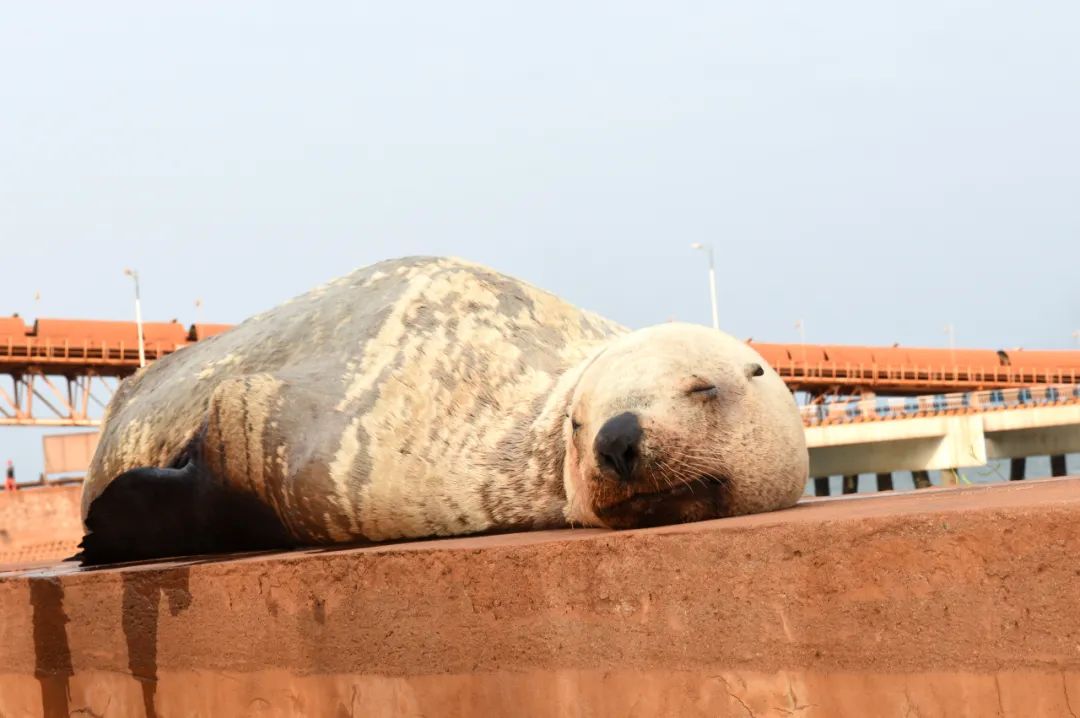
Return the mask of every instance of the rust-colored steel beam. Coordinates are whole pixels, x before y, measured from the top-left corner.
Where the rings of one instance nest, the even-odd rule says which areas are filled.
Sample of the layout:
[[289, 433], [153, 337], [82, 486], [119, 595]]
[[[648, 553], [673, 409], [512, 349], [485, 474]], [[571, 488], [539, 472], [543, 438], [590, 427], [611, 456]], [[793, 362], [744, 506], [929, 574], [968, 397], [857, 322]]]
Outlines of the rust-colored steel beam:
[[793, 391], [803, 391], [813, 394], [867, 395], [874, 394], [909, 396], [950, 392], [963, 392], [1045, 385], [1074, 385], [1080, 383], [1080, 351], [977, 350], [827, 345], [796, 345], [751, 343], [780, 375]]
[[[787, 344], [751, 342], [793, 391], [807, 392], [813, 396], [909, 396], [1045, 385], [1080, 385], [1080, 351], [987, 350]], [[53, 376], [69, 382], [67, 407], [71, 421], [93, 421], [85, 411], [71, 402], [76, 396], [86, 410], [91, 402], [104, 403], [89, 390], [92, 377], [124, 378], [136, 372], [139, 363], [138, 340], [135, 322], [87, 320], [41, 319], [28, 326], [18, 317], [0, 318], [0, 374], [12, 377]], [[144, 322], [144, 346], [147, 360], [153, 361], [188, 345], [228, 330], [230, 325], [198, 323], [189, 327], [173, 322]], [[21, 395], [11, 399], [0, 393], [0, 424], [19, 421], [9, 416], [18, 406], [34, 410], [32, 382]], [[46, 381], [45, 385], [56, 397], [61, 392]]]
[[[92, 371], [98, 376], [124, 377], [134, 373], [139, 367], [139, 350], [137, 328], [134, 322], [87, 320], [41, 319], [28, 326], [18, 317], [0, 318], [0, 374], [19, 375], [31, 373], [54, 375], [77, 375]], [[211, 324], [196, 324], [189, 328], [175, 322], [147, 322], [143, 324], [145, 353], [147, 361], [153, 361], [194, 342], [225, 331], [229, 325]]]
[[[0, 318], [0, 426], [96, 426], [119, 381], [137, 371], [139, 367], [138, 333], [135, 322], [51, 319], [39, 319], [29, 326], [17, 317]], [[153, 361], [192, 343], [224, 331], [229, 326], [199, 324], [189, 328], [175, 322], [147, 322], [142, 325], [146, 360]]]
[[[100, 424], [100, 415], [106, 403], [112, 396], [119, 380], [90, 373], [84, 375], [72, 374], [51, 377], [39, 370], [32, 370], [25, 373], [0, 376], [0, 426], [96, 426]], [[93, 387], [107, 398], [103, 402], [92, 392]], [[56, 383], [65, 382], [69, 399]], [[92, 412], [91, 401], [100, 409]]]

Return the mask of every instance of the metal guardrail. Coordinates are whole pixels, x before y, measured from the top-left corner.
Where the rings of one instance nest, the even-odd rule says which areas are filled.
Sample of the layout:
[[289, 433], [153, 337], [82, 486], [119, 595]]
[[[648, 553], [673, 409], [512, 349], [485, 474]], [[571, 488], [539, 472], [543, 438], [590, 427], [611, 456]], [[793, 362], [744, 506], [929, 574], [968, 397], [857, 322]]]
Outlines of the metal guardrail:
[[955, 366], [889, 366], [842, 363], [823, 363], [809, 364], [792, 360], [771, 363], [774, 369], [788, 384], [858, 384], [870, 386], [880, 384], [900, 386], [1012, 384], [1016, 385], [1043, 384], [1067, 384], [1074, 385], [1080, 383], [1080, 374], [1075, 369], [1061, 368], [1036, 368], [1020, 366], [1003, 366], [990, 368]]
[[[53, 344], [48, 341], [40, 341], [30, 340], [18, 342], [10, 340], [0, 343], [0, 364], [9, 363], [33, 363], [87, 365], [119, 365], [127, 367], [137, 368], [139, 359], [138, 344], [126, 345], [123, 341], [111, 344], [107, 342], [87, 342], [80, 344]], [[157, 359], [187, 345], [183, 344], [153, 342], [143, 345], [147, 360]]]
[[890, 420], [940, 415], [963, 414], [1080, 403], [1080, 385], [1059, 385], [987, 390], [983, 391], [902, 397], [883, 397], [844, 399], [807, 405], [800, 408], [803, 421], [806, 426]]

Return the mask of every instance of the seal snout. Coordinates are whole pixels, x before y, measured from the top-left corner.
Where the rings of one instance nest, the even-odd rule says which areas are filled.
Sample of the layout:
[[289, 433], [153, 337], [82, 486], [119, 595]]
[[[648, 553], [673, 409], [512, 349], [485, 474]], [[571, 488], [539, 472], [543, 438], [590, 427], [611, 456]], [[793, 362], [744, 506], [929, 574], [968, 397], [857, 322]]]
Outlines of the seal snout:
[[615, 473], [621, 481], [630, 481], [641, 456], [640, 446], [644, 433], [637, 415], [631, 412], [625, 412], [610, 419], [603, 424], [597, 434], [594, 444], [597, 462], [600, 468]]

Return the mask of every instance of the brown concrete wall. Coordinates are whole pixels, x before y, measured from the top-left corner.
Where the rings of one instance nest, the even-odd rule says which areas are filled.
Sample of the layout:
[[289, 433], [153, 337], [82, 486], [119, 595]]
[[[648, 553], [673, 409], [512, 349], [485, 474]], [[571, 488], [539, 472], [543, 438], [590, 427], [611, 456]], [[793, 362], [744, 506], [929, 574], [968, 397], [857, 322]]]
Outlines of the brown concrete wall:
[[73, 554], [82, 535], [80, 512], [81, 485], [28, 488], [13, 491], [0, 491], [0, 567], [31, 562], [57, 561]]
[[482, 716], [1080, 716], [1080, 480], [1066, 479], [903, 494], [806, 501], [793, 511], [633, 532], [574, 531], [524, 534], [84, 571], [67, 567], [0, 572], [0, 715], [202, 716]]

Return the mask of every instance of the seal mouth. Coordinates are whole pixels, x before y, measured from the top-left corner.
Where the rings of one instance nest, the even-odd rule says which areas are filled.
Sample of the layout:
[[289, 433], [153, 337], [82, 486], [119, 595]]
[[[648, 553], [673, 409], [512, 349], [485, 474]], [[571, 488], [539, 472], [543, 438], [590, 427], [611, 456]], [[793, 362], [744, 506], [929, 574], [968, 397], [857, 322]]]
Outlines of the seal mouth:
[[641, 492], [603, 507], [596, 508], [595, 513], [609, 528], [620, 529], [667, 525], [723, 517], [727, 512], [728, 479], [716, 475], [704, 474], [694, 479], [655, 491]]

